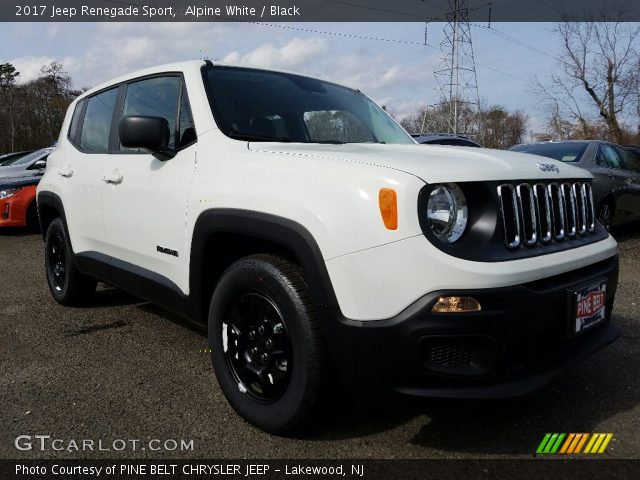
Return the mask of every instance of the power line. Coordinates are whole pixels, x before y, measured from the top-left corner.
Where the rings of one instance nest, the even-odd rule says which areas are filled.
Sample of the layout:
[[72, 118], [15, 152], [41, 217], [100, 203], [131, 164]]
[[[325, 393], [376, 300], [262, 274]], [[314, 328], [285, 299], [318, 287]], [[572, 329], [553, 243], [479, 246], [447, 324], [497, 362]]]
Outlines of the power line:
[[422, 42], [418, 42], [407, 40], [386, 38], [346, 33], [338, 32], [334, 32], [307, 28], [261, 22], [240, 22], [250, 24], [297, 31], [341, 37], [377, 41], [392, 43], [406, 44], [410, 45], [425, 46], [439, 51], [438, 47]]
[[497, 36], [499, 36], [515, 44], [539, 54], [554, 60], [565, 65], [570, 66], [570, 64], [561, 58], [553, 55], [517, 38], [513, 37], [513, 36], [489, 26], [487, 26], [476, 24], [470, 24], [477, 28], [486, 30]]
[[[287, 25], [274, 24], [262, 22], [242, 22], [255, 25], [305, 32], [340, 37], [394, 43], [404, 44], [425, 47], [440, 51], [439, 47], [434, 46], [425, 42], [418, 42], [407, 40], [368, 36], [362, 35], [328, 31], [298, 27]], [[503, 75], [507, 77], [527, 83], [529, 82], [522, 78], [506, 72], [492, 66], [481, 63], [476, 61], [476, 65]]]

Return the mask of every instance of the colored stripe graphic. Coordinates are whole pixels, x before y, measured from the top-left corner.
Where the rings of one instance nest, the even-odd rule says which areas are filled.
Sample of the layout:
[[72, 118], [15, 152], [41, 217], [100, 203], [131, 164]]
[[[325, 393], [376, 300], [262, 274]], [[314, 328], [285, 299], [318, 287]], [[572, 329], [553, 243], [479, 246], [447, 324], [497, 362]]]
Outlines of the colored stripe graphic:
[[600, 454], [604, 453], [605, 450], [611, 440], [613, 436], [613, 433], [607, 433], [605, 438], [598, 452], [596, 453]]
[[578, 443], [575, 447], [575, 450], [570, 453], [575, 453], [577, 454], [581, 452], [583, 447], [586, 442], [588, 437], [590, 435], [586, 433], [582, 433], [580, 439]]
[[557, 452], [562, 442], [566, 435], [565, 433], [547, 433], [538, 447], [536, 453], [549, 454], [553, 454]]
[[536, 451], [536, 453], [540, 454], [543, 453], [545, 447], [551, 436], [551, 433], [547, 433], [539, 445]]
[[539, 454], [578, 454], [582, 453], [591, 454], [602, 454], [606, 449], [613, 436], [613, 433], [595, 433], [591, 434], [587, 433], [546, 433], [543, 438], [536, 451]]
[[559, 453], [563, 454], [568, 452], [566, 451], [573, 442], [576, 437], [576, 434], [572, 433], [570, 433], [562, 447]]

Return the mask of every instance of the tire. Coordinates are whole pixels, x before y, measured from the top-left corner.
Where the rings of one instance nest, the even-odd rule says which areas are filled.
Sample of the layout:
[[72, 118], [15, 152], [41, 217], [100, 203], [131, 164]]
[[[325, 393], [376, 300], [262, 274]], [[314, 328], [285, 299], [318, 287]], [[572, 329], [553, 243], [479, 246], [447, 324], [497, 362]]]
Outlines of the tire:
[[611, 200], [603, 200], [598, 209], [598, 221], [604, 226], [607, 231], [610, 231], [612, 226], [613, 220], [614, 207]]
[[86, 276], [78, 271], [73, 260], [73, 254], [62, 218], [57, 218], [49, 225], [45, 238], [45, 268], [47, 280], [53, 298], [59, 303], [66, 306], [81, 305], [90, 300], [95, 292], [97, 283], [95, 279]]
[[326, 344], [317, 322], [315, 307], [299, 265], [280, 257], [271, 255], [255, 255], [235, 261], [223, 274], [212, 296], [209, 312], [209, 342], [212, 348], [211, 357], [214, 370], [222, 391], [235, 411], [251, 424], [265, 431], [278, 434], [290, 434], [306, 425], [320, 402], [327, 373], [328, 357]]

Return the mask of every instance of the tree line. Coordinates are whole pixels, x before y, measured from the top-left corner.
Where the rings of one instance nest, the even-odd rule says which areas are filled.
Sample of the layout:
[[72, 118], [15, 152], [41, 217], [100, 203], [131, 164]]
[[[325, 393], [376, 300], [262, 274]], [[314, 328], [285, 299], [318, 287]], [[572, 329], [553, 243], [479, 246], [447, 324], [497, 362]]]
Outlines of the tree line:
[[[457, 107], [458, 111], [458, 133], [473, 139], [487, 148], [506, 149], [522, 141], [526, 132], [529, 119], [528, 115], [522, 110], [516, 110], [510, 111], [503, 106], [497, 105], [488, 107], [474, 108], [470, 105], [460, 101]], [[411, 115], [396, 119], [409, 133], [445, 133], [449, 131], [449, 124], [450, 106], [447, 101], [433, 106], [418, 107]]]
[[60, 63], [54, 62], [48, 65], [44, 65], [36, 78], [23, 83], [19, 82], [20, 72], [10, 63], [0, 64], [0, 153], [37, 149], [51, 145], [58, 137], [68, 106], [81, 92], [72, 88], [71, 78]]
[[[640, 144], [640, 24], [624, 22], [625, 10], [612, 8], [604, 14], [585, 22], [566, 22], [557, 24], [554, 30], [561, 46], [560, 53], [556, 58], [556, 68], [548, 78], [533, 77], [528, 88], [537, 95], [545, 124], [542, 132], [535, 132], [538, 139], [549, 140], [580, 139], [605, 139], [621, 144]], [[81, 92], [72, 88], [71, 78], [60, 63], [54, 63], [43, 66], [38, 77], [25, 83], [19, 83], [20, 74], [11, 63], [0, 64], [0, 153], [40, 148], [51, 144], [57, 137], [68, 106]], [[460, 99], [458, 105], [458, 132], [466, 134], [486, 147], [503, 149], [524, 141], [530, 119], [528, 114], [519, 109], [511, 110], [499, 105], [482, 105], [476, 108]], [[416, 107], [410, 115], [395, 118], [410, 133], [444, 133], [449, 131], [450, 104], [443, 103], [426, 107]], [[336, 123], [348, 126], [351, 122], [337, 118], [334, 111], [332, 118], [316, 117], [310, 119], [321, 138], [325, 127], [335, 128]], [[349, 136], [356, 134], [366, 137], [365, 133], [349, 132]], [[389, 110], [393, 116], [393, 105]]]

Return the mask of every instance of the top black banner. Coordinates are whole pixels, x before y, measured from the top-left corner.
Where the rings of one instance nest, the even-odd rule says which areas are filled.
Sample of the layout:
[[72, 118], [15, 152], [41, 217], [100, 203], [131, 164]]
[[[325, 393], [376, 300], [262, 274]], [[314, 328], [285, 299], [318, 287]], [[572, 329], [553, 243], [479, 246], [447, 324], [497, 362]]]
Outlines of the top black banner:
[[599, 21], [621, 21], [640, 22], [640, 2], [635, 0], [393, 0], [294, 0], [71, 0], [3, 0], [0, 5], [0, 22], [102, 22], [117, 21], [146, 22], [150, 21], [163, 22], [227, 22], [231, 21], [252, 22], [329, 22], [443, 22], [458, 19], [480, 22], [545, 22], [594, 20]]

